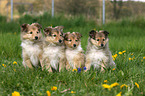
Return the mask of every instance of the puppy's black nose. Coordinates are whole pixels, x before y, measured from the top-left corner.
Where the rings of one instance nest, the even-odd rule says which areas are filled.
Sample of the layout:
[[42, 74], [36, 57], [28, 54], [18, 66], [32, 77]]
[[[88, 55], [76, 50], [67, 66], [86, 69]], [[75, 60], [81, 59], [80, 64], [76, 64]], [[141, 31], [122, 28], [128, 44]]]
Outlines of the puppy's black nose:
[[38, 38], [38, 36], [35, 36], [36, 41]]
[[103, 45], [105, 44], [101, 44], [101, 47], [105, 46]]
[[59, 40], [59, 43], [63, 42], [61, 41], [63, 40]]
[[76, 44], [73, 44], [74, 47], [76, 47]]

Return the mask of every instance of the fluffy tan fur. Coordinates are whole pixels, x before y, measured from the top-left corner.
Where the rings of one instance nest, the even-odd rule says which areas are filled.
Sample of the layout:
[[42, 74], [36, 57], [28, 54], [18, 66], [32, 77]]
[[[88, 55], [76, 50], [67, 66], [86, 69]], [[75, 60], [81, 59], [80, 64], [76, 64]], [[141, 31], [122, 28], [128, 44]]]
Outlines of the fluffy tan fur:
[[43, 55], [42, 66], [43, 70], [44, 68], [48, 70], [50, 72], [54, 71], [53, 70], [53, 69], [57, 71], [58, 71], [58, 68], [60, 72], [65, 66], [65, 56], [64, 51], [65, 51], [63, 34], [63, 26], [58, 26], [54, 28], [50, 27], [45, 28], [44, 31], [45, 36], [43, 44]]
[[101, 68], [101, 71], [105, 70], [103, 69], [107, 67], [111, 67], [114, 66], [115, 68], [115, 64], [113, 60], [112, 61], [112, 56], [108, 46], [108, 40], [109, 42], [108, 35], [109, 33], [106, 31], [99, 31], [99, 32], [92, 30], [89, 34], [88, 44], [86, 54], [86, 61], [85, 65], [87, 69], [86, 71], [90, 69], [91, 65], [92, 67], [93, 65], [94, 69], [98, 69]]
[[85, 56], [83, 52], [84, 52], [81, 47], [81, 42], [80, 38], [83, 36], [81, 34], [77, 32], [72, 32], [74, 33], [67, 32], [65, 35], [64, 39], [66, 40], [64, 40], [66, 48], [65, 53], [67, 61], [66, 68], [67, 70], [71, 68], [71, 69], [74, 68], [72, 69], [80, 68], [84, 67], [85, 60]]
[[22, 24], [21, 27], [21, 38], [22, 42], [21, 44], [22, 48], [22, 52], [23, 62], [24, 67], [28, 67], [32, 69], [34, 65], [34, 67], [36, 67], [40, 66], [40, 64], [42, 60], [42, 34], [40, 29], [42, 28], [40, 24], [36, 23], [32, 23], [31, 25], [27, 24]]

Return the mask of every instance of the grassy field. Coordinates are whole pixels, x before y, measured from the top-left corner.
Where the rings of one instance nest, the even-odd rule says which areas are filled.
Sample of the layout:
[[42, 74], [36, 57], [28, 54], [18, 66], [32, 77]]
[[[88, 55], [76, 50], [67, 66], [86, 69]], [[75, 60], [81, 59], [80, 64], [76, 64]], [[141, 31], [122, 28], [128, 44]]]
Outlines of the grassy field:
[[[0, 16], [0, 57], [0, 73], [1, 71], [0, 78], [0, 96], [11, 96], [14, 91], [18, 92], [23, 96], [47, 96], [46, 91], [50, 91], [52, 96], [66, 96], [70, 95], [75, 96], [115, 96], [122, 91], [122, 96], [144, 96], [145, 94], [145, 44], [145, 31], [144, 27], [145, 23], [145, 18], [141, 17], [126, 18], [122, 20], [118, 21], [113, 21], [103, 26], [94, 21], [87, 20], [82, 16], [78, 17], [66, 18], [62, 15], [52, 18], [50, 14], [45, 13], [44, 15], [38, 17], [32, 16], [24, 16], [19, 19], [12, 22], [7, 22], [5, 17]], [[51, 25], [53, 26], [62, 25], [65, 27], [64, 32], [71, 32], [76, 31], [82, 33], [83, 37], [82, 38], [82, 46], [85, 51], [87, 44], [88, 33], [91, 29], [102, 30], [100, 29], [106, 30], [110, 32], [109, 37], [109, 46], [111, 51], [113, 55], [118, 56], [114, 59], [117, 66], [115, 69], [107, 69], [104, 73], [93, 71], [83, 72], [71, 71], [73, 70], [67, 71], [65, 70], [59, 73], [49, 73], [46, 71], [41, 71], [41, 69], [32, 70], [24, 68], [22, 64], [20, 41], [20, 25], [24, 23], [32, 23], [37, 22], [42, 24], [43, 28]], [[58, 90], [51, 90], [52, 86], [56, 86]], [[124, 83], [127, 87], [120, 88]], [[126, 53], [120, 54], [118, 53], [124, 51], [125, 49]], [[103, 84], [107, 84], [105, 89]]]

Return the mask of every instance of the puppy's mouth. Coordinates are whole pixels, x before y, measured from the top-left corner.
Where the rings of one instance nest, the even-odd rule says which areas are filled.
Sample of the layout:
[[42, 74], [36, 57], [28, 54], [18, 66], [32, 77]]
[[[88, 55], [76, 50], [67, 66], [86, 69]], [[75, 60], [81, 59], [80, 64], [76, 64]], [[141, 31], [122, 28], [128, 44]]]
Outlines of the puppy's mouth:
[[75, 44], [72, 45], [74, 46], [69, 46], [73, 49], [77, 48], [77, 45]]
[[35, 41], [39, 41], [41, 39], [37, 36], [34, 36], [36, 37], [32, 39]]
[[102, 44], [98, 47], [100, 48], [104, 48], [105, 46], [105, 44]]
[[36, 38], [32, 40], [35, 42], [41, 41], [41, 39], [39, 38], [36, 39]]
[[33, 41], [39, 41], [41, 39], [33, 39]]
[[60, 41], [54, 43], [57, 45], [62, 45], [63, 43], [63, 41], [62, 40], [58, 40]]

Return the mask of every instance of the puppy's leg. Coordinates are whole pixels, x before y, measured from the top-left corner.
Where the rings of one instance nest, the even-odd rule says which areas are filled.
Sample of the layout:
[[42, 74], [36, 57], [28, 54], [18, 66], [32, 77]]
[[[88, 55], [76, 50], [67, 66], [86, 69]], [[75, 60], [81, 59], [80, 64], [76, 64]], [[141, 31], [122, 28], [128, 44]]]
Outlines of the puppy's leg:
[[26, 55], [24, 50], [22, 50], [23, 62], [24, 67], [26, 68], [27, 67], [33, 69], [33, 67], [31, 63], [30, 59], [27, 54]]
[[85, 55], [83, 53], [80, 55], [81, 57], [80, 61], [81, 59], [81, 68], [84, 68], [85, 66]]
[[85, 72], [89, 70], [90, 70], [91, 64], [91, 60], [90, 59], [86, 59], [86, 63], [85, 64], [86, 68]]
[[25, 67], [30, 67], [28, 68], [33, 69], [33, 67], [31, 63], [30, 59], [27, 59], [22, 62], [25, 64], [22, 64], [27, 66]]
[[44, 67], [42, 58], [42, 54], [39, 54], [39, 57], [40, 65], [42, 69], [43, 72]]
[[66, 59], [66, 70], [72, 69], [71, 68], [71, 67], [68, 61]]
[[85, 55], [81, 53], [79, 53], [74, 59], [74, 68], [81, 68], [85, 67], [85, 63], [84, 65], [85, 61]]
[[47, 65], [46, 64], [46, 69], [50, 72], [52, 72], [51, 64], [50, 63], [46, 63]]
[[25, 68], [27, 67], [25, 61], [24, 59], [22, 63]]
[[63, 57], [60, 57], [59, 68], [59, 72], [66, 67], [66, 60], [65, 56], [61, 56]]
[[103, 71], [104, 73], [104, 68], [106, 68], [105, 65], [104, 61], [103, 63], [102, 61], [101, 68], [101, 73]]
[[52, 70], [50, 62], [48, 58], [44, 58], [46, 59], [43, 59], [42, 64], [43, 71], [45, 69], [49, 71], [50, 72], [52, 72]]

